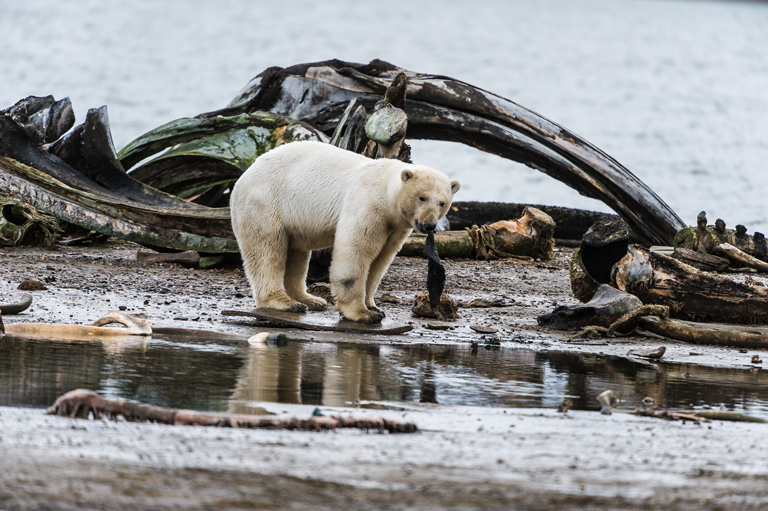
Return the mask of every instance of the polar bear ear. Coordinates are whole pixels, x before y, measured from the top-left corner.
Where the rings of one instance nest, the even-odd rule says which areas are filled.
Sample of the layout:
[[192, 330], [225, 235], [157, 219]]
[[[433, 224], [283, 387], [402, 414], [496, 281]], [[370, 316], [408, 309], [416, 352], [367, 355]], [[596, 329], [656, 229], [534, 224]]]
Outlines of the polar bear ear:
[[459, 191], [460, 187], [461, 186], [459, 181], [458, 180], [455, 180], [451, 181], [451, 189], [453, 194], [454, 194]]
[[401, 178], [404, 183], [413, 177], [413, 172], [409, 170], [406, 169], [401, 172]]

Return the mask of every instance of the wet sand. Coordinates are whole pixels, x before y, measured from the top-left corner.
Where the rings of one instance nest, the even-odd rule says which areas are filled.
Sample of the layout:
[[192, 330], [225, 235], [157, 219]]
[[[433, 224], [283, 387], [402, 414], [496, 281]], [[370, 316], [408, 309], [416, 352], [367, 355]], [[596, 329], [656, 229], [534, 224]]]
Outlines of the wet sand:
[[[403, 411], [334, 409], [322, 406], [323, 413], [375, 414], [415, 422], [422, 431], [413, 435], [384, 435], [358, 432], [314, 433], [238, 430], [74, 420], [45, 416], [42, 410], [0, 407], [0, 509], [124, 509], [147, 508], [239, 509], [253, 507], [305, 509], [357, 508], [372, 509], [573, 509], [636, 509], [645, 508], [710, 509], [757, 509], [768, 504], [765, 425], [716, 422], [700, 425], [643, 418], [619, 412], [609, 417], [592, 412], [466, 407], [399, 403]], [[135, 262], [136, 245], [110, 241], [93, 247], [0, 248], [0, 296], [3, 302], [14, 301], [23, 293], [15, 289], [24, 278], [46, 282], [47, 290], [34, 292], [33, 308], [21, 315], [4, 317], [6, 324], [21, 321], [89, 323], [110, 310], [125, 308], [124, 312], [145, 318], [155, 327], [193, 328], [229, 333], [240, 338], [267, 329], [220, 315], [220, 310], [253, 308], [247, 283], [241, 269], [189, 270], [173, 264], [151, 265]], [[401, 322], [413, 321], [414, 331], [398, 336], [372, 336], [365, 342], [436, 343], [484, 342], [468, 325], [490, 325], [498, 329], [502, 343], [535, 349], [625, 355], [630, 348], [668, 346], [664, 360], [738, 368], [749, 367], [751, 354], [728, 348], [696, 347], [667, 340], [639, 337], [571, 343], [567, 333], [540, 330], [534, 318], [560, 304], [573, 303], [566, 270], [571, 249], [556, 249], [553, 261], [533, 263], [514, 261], [481, 262], [466, 260], [447, 261], [448, 291], [456, 300], [503, 298], [506, 308], [461, 309], [453, 330], [435, 331], [423, 327], [429, 321], [411, 317], [410, 302], [426, 279], [426, 260], [397, 257], [379, 291], [397, 297], [401, 304], [382, 304], [389, 317]], [[278, 414], [308, 416], [315, 407], [268, 403], [264, 407]], [[288, 330], [289, 336], [297, 339], [350, 340], [348, 335]]]

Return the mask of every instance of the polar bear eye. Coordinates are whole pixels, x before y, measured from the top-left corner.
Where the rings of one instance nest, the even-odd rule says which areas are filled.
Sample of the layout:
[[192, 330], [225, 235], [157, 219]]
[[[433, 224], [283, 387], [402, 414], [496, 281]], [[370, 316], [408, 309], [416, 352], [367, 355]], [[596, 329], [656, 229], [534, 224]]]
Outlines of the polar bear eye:
[[420, 196], [419, 199], [420, 202], [426, 202], [426, 198], [422, 196]]

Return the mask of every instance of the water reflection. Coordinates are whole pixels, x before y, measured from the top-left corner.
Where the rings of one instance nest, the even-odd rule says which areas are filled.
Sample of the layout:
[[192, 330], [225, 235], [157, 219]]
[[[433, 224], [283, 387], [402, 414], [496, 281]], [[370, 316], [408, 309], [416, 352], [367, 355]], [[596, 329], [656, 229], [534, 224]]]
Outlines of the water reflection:
[[637, 362], [616, 358], [504, 348], [474, 352], [467, 346], [409, 346], [315, 343], [291, 343], [283, 347], [268, 346], [261, 349], [223, 345], [183, 338], [154, 339], [120, 346], [95, 340], [74, 343], [6, 338], [0, 346], [0, 405], [49, 406], [60, 394], [79, 387], [162, 406], [249, 414], [253, 402], [275, 402], [343, 406], [356, 401], [396, 401], [507, 407], [554, 407], [566, 397], [573, 400], [575, 409], [598, 410], [594, 397], [605, 389], [613, 389], [630, 408], [648, 395], [664, 407], [677, 408], [688, 406], [717, 405], [768, 417], [768, 377], [765, 372]]

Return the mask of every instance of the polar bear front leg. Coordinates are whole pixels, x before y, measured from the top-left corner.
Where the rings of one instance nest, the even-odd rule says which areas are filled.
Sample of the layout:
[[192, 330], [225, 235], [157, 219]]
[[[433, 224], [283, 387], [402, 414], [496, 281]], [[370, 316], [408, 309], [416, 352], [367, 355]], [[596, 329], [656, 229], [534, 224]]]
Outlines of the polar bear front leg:
[[327, 306], [326, 300], [307, 293], [306, 288], [306, 279], [311, 252], [292, 249], [289, 249], [287, 253], [286, 266], [284, 282], [287, 294], [292, 298], [306, 305], [309, 310], [316, 311], [326, 310]]
[[389, 235], [385, 244], [378, 256], [374, 260], [371, 266], [368, 277], [366, 287], [366, 295], [365, 304], [368, 309], [378, 311], [384, 314], [375, 304], [374, 297], [383, 276], [411, 231], [412, 230], [396, 231]]
[[[331, 287], [337, 302], [337, 306], [343, 317], [349, 320], [362, 323], [380, 323], [385, 316], [382, 312], [369, 309], [366, 305], [366, 293], [367, 281], [371, 266], [374, 260], [380, 252], [386, 241], [386, 234], [364, 229], [356, 230], [344, 230], [340, 229], [334, 244], [333, 255], [330, 271]], [[346, 232], [344, 236], [338, 236], [339, 232]]]

